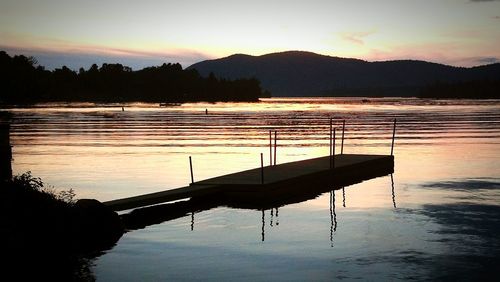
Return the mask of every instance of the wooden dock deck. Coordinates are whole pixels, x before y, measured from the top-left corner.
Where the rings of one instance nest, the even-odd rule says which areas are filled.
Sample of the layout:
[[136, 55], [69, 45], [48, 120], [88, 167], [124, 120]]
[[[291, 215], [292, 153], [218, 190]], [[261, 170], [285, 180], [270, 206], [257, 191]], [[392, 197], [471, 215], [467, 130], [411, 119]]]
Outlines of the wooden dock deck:
[[392, 173], [394, 166], [394, 157], [390, 155], [373, 155], [343, 154], [334, 156], [334, 168], [330, 166], [330, 156], [316, 158], [263, 167], [263, 178], [261, 167], [195, 182], [186, 187], [179, 188], [106, 202], [103, 203], [116, 211], [124, 210], [167, 202], [196, 197], [210, 196], [222, 194], [226, 197], [244, 198], [249, 197], [254, 198], [258, 196], [264, 199], [279, 194], [306, 189], [312, 189], [317, 186], [341, 185], [372, 178], [383, 173]]

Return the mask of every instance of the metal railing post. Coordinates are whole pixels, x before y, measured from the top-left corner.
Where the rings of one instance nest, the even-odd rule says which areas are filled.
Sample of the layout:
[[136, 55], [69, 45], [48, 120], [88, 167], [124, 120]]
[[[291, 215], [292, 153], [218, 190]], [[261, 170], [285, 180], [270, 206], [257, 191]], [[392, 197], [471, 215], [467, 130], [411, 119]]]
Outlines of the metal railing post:
[[335, 166], [335, 152], [336, 136], [336, 128], [333, 128], [333, 141], [332, 152], [333, 156], [332, 161], [332, 168], [336, 167]]
[[193, 157], [189, 156], [190, 171], [191, 179], [191, 183], [194, 183], [193, 171], [192, 162], [192, 158]]
[[274, 165], [276, 165], [277, 149], [277, 131], [275, 131], [274, 134]]
[[273, 160], [272, 155], [272, 132], [270, 129], [269, 134], [269, 152], [270, 160], [269, 158], [270, 164], [271, 167], [272, 165], [272, 158]]
[[345, 124], [345, 118], [343, 121], [342, 128], [342, 132], [341, 147], [341, 154], [343, 154], [344, 140]]

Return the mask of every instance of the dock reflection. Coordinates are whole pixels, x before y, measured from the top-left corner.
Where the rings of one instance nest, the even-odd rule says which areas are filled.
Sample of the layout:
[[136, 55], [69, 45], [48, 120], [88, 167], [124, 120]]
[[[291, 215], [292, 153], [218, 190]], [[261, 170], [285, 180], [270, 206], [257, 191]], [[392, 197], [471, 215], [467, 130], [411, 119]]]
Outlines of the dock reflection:
[[346, 204], [345, 197], [346, 199], [345, 194], [345, 187], [342, 187], [343, 202], [343, 207], [346, 207]]
[[262, 210], [262, 226], [261, 241], [264, 242], [265, 240], [265, 212], [266, 211]]
[[[337, 228], [337, 217], [335, 209], [335, 191], [333, 190], [331, 191], [330, 192], [330, 219], [331, 223], [330, 228], [330, 237], [331, 247], [333, 247], [333, 241], [334, 233], [336, 232]], [[342, 188], [343, 190], [345, 189], [343, 188]]]
[[[277, 207], [275, 208], [271, 208], [270, 211], [270, 222], [269, 226], [271, 227], [275, 227], [279, 226], [279, 208]], [[262, 210], [262, 216], [261, 220], [262, 224], [261, 233], [261, 241], [264, 242], [265, 240], [265, 225], [266, 227], [265, 214], [266, 210]], [[275, 221], [275, 224], [272, 223]]]
[[394, 209], [395, 208], [397, 208], [396, 203], [395, 191], [394, 186], [394, 180], [392, 172], [390, 175], [391, 183], [392, 199]]
[[195, 230], [194, 229], [194, 211], [192, 211], [191, 214], [191, 231]]
[[[346, 187], [361, 182], [361, 180], [350, 183], [341, 183], [332, 186], [331, 183], [321, 186], [308, 187], [308, 189], [291, 189], [279, 194], [273, 193], [272, 195], [262, 192], [240, 196], [220, 194], [200, 197], [194, 197], [189, 200], [163, 204], [136, 209], [128, 213], [120, 215], [127, 230], [134, 230], [191, 215], [191, 223], [190, 227], [193, 232], [195, 221], [195, 214], [204, 211], [219, 207], [227, 207], [241, 209], [248, 209], [261, 211], [262, 215], [262, 241], [265, 240], [266, 211], [269, 210], [269, 226], [274, 227], [279, 226], [279, 207], [302, 202], [313, 199], [326, 192], [330, 192], [331, 230], [331, 240], [333, 245], [333, 236], [337, 229], [337, 216], [335, 210], [335, 190], [342, 190], [342, 206], [346, 207]], [[388, 171], [372, 178], [391, 175], [391, 182], [393, 205], [396, 206], [394, 191], [394, 181], [392, 175], [392, 171]]]

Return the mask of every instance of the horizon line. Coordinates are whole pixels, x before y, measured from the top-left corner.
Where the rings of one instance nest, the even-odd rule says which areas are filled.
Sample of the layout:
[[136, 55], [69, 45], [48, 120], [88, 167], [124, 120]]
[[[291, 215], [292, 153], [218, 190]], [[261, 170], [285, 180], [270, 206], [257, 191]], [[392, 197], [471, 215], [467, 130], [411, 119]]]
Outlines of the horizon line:
[[[225, 56], [216, 57], [208, 56], [201, 52], [187, 52], [184, 54], [171, 54], [156, 52], [141, 52], [132, 50], [121, 53], [124, 55], [102, 52], [83, 52], [79, 50], [58, 51], [39, 48], [19, 48], [0, 45], [0, 51], [4, 51], [11, 56], [22, 55], [30, 57], [34, 57], [37, 61], [37, 65], [42, 66], [49, 70], [54, 70], [65, 66], [75, 71], [81, 68], [86, 68], [82, 65], [74, 66], [69, 66], [66, 64], [44, 64], [40, 61], [45, 61], [50, 57], [62, 57], [68, 60], [79, 61], [87, 60], [84, 64], [89, 67], [94, 64], [109, 64], [118, 63], [130, 67], [134, 70], [138, 70], [149, 67], [160, 66], [165, 63], [180, 64], [185, 69], [202, 62], [218, 60], [240, 55], [241, 56], [260, 57], [278, 54], [291, 53], [305, 53], [319, 56], [351, 60], [357, 60], [369, 63], [385, 62], [408, 61], [423, 62], [459, 68], [472, 68], [500, 64], [500, 60], [496, 58], [486, 56], [482, 57], [465, 58], [461, 61], [471, 60], [480, 61], [472, 65], [454, 64], [417, 58], [393, 58], [369, 60], [364, 58], [338, 56], [327, 54], [323, 54], [311, 51], [295, 49], [278, 51], [260, 54], [242, 53], [235, 53]], [[95, 58], [95, 62], [90, 63], [91, 58]], [[133, 63], [131, 67], [126, 62]], [[174, 60], [167, 60], [168, 57]]]

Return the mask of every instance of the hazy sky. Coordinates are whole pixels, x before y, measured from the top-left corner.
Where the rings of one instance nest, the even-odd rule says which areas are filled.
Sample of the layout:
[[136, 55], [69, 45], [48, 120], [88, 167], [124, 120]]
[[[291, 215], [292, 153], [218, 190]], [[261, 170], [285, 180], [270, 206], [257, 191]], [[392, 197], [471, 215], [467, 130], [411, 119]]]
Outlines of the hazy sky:
[[91, 63], [120, 62], [135, 68], [167, 62], [180, 62], [184, 67], [207, 58], [217, 58], [237, 53], [256, 55], [289, 50], [304, 50], [332, 56], [352, 57], [370, 60], [417, 59], [462, 66], [472, 66], [500, 61], [500, 1], [492, 0], [324, 0], [290, 1], [186, 0], [152, 0], [122, 1], [90, 0], [83, 1], [61, 0], [0, 0], [0, 50], [6, 50], [11, 54], [21, 53], [35, 56], [42, 65], [52, 68], [65, 64], [75, 69], [81, 66], [88, 68]]

